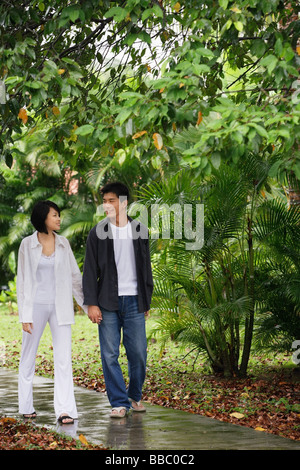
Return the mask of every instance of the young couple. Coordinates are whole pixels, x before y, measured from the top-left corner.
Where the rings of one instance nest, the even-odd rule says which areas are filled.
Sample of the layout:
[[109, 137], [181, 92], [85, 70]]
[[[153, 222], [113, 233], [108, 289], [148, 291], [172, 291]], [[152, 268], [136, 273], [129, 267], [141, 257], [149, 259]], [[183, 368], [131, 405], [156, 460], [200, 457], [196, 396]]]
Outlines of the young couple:
[[[19, 316], [23, 329], [22, 349], [19, 368], [19, 412], [26, 418], [36, 418], [36, 413], [33, 403], [33, 393], [32, 386], [35, 369], [35, 359], [40, 339], [46, 325], [49, 321], [53, 343], [54, 365], [54, 407], [56, 418], [61, 424], [71, 424], [78, 417], [74, 394], [71, 352], [71, 326], [74, 322], [73, 296], [92, 322], [98, 325], [102, 364], [108, 398], [112, 407], [111, 418], [123, 418], [131, 408], [138, 412], [146, 411], [141, 400], [146, 368], [147, 346], [145, 328], [145, 318], [150, 308], [153, 285], [147, 228], [127, 215], [128, 188], [120, 182], [106, 184], [102, 189], [103, 207], [107, 216], [89, 232], [86, 244], [86, 255], [82, 277], [69, 243], [66, 238], [55, 233], [60, 229], [60, 210], [55, 204], [49, 201], [38, 202], [33, 209], [31, 221], [36, 230], [33, 235], [26, 237], [21, 243], [19, 250], [17, 278], [17, 292]], [[127, 389], [118, 360], [121, 335], [121, 330], [128, 361], [129, 384]]]

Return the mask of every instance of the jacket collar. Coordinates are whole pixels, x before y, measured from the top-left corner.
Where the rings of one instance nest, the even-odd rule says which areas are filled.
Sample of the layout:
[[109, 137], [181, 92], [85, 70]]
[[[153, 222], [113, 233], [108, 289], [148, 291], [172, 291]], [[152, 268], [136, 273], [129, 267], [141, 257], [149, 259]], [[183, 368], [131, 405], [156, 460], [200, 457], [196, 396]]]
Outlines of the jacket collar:
[[[31, 248], [34, 248], [41, 245], [38, 239], [38, 233], [39, 232], [35, 231], [32, 236], [31, 239]], [[59, 244], [63, 246], [64, 246], [61, 236], [60, 236], [54, 232], [53, 231], [55, 238], [55, 245]]]

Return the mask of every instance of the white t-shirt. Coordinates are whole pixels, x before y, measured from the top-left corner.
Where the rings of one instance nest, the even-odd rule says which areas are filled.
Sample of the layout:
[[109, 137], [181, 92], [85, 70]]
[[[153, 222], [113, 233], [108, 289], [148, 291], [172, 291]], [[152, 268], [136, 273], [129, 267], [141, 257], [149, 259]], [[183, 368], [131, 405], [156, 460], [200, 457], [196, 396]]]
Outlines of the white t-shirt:
[[138, 295], [137, 283], [137, 279], [135, 258], [131, 224], [129, 221], [126, 226], [119, 227], [111, 223], [110, 225], [112, 232], [114, 244], [114, 253], [118, 276], [118, 296], [129, 295]]

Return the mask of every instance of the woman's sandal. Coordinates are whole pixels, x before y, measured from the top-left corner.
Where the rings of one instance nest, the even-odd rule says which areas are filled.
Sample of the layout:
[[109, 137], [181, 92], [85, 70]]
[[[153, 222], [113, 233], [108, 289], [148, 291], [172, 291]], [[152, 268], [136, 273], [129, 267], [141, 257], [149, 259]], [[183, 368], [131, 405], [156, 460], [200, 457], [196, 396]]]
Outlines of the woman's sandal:
[[23, 418], [26, 419], [34, 419], [38, 416], [37, 415], [35, 411], [33, 413], [27, 414], [23, 414]]
[[[67, 415], [62, 415], [58, 418], [58, 422], [62, 424], [68, 425], [69, 424], [74, 424], [74, 419], [71, 417]], [[63, 421], [67, 420], [66, 421], [66, 422]]]

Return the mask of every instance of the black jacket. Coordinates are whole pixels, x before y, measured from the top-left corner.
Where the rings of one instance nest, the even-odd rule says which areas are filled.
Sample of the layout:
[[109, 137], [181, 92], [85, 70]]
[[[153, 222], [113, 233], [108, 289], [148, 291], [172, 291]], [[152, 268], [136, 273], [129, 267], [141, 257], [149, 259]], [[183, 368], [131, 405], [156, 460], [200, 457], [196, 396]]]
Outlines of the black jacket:
[[[118, 278], [114, 255], [113, 240], [110, 224], [108, 218], [105, 218], [94, 227], [90, 232], [87, 239], [86, 248], [86, 253], [83, 272], [83, 283], [84, 305], [96, 305], [110, 311], [114, 311], [118, 310]], [[128, 217], [131, 223], [137, 274], [139, 312], [149, 311], [153, 289], [153, 284], [150, 255], [149, 244], [148, 229], [141, 223]]]

